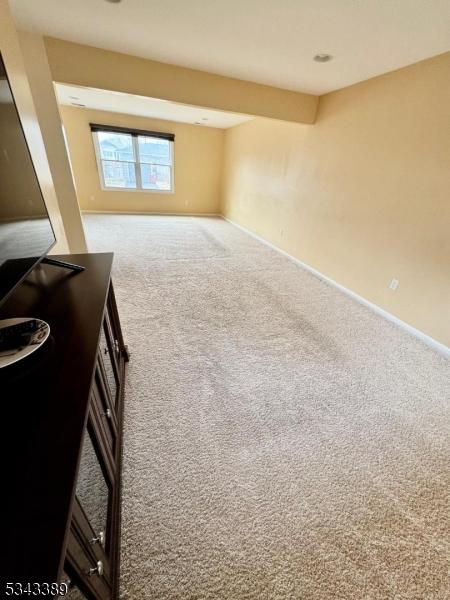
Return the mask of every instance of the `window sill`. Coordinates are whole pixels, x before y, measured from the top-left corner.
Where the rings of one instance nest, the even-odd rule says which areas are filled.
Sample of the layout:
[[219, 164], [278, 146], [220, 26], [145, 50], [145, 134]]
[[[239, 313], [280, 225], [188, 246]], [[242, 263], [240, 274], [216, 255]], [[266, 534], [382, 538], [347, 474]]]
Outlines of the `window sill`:
[[102, 185], [101, 190], [105, 192], [127, 192], [138, 193], [155, 194], [159, 194], [172, 195], [175, 193], [174, 189], [170, 190], [166, 190], [140, 189], [133, 188], [111, 187], [103, 187]]

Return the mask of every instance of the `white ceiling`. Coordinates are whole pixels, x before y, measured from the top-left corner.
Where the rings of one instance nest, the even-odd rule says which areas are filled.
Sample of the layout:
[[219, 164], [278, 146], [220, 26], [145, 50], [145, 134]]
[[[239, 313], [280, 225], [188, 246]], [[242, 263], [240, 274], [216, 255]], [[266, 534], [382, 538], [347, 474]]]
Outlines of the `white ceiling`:
[[[68, 40], [184, 66], [290, 89], [320, 94], [352, 84], [450, 50], [450, 0], [123, 0], [118, 4], [100, 0], [9, 0], [20, 27]], [[335, 57], [331, 62], [324, 64], [313, 62], [312, 57], [318, 53], [330, 53]]]
[[55, 87], [59, 103], [65, 105], [77, 106], [82, 105], [87, 108], [135, 115], [219, 128], [229, 128], [254, 118], [241, 114], [236, 114], [180, 104], [174, 102], [112, 91], [61, 84], [57, 83]]

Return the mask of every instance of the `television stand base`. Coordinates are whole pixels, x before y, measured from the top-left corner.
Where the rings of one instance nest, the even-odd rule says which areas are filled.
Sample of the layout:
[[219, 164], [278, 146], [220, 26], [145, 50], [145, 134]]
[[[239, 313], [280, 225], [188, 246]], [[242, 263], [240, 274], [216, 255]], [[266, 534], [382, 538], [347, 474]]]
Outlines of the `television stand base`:
[[49, 257], [45, 257], [41, 262], [45, 264], [62, 267], [65, 268], [78, 272], [84, 271], [85, 267], [71, 263], [62, 261], [61, 260], [53, 259]]

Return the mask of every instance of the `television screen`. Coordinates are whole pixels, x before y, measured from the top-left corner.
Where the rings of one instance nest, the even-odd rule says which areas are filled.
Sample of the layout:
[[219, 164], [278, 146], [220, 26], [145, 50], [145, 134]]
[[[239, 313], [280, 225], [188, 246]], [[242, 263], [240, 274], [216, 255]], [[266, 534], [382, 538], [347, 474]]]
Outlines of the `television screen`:
[[0, 304], [6, 297], [55, 243], [55, 237], [18, 114], [3, 61], [0, 55]]

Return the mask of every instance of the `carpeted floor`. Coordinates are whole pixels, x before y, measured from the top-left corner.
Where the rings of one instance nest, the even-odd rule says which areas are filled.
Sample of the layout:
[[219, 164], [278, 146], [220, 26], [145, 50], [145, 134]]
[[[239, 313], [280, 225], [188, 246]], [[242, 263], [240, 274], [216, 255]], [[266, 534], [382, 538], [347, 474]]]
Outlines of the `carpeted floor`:
[[129, 600], [337, 600], [441, 600], [450, 598], [450, 425], [449, 362], [413, 338], [223, 220], [202, 218], [90, 215], [85, 217], [91, 251], [115, 251], [114, 281], [125, 337], [132, 353], [126, 394], [123, 509], [122, 598]]

